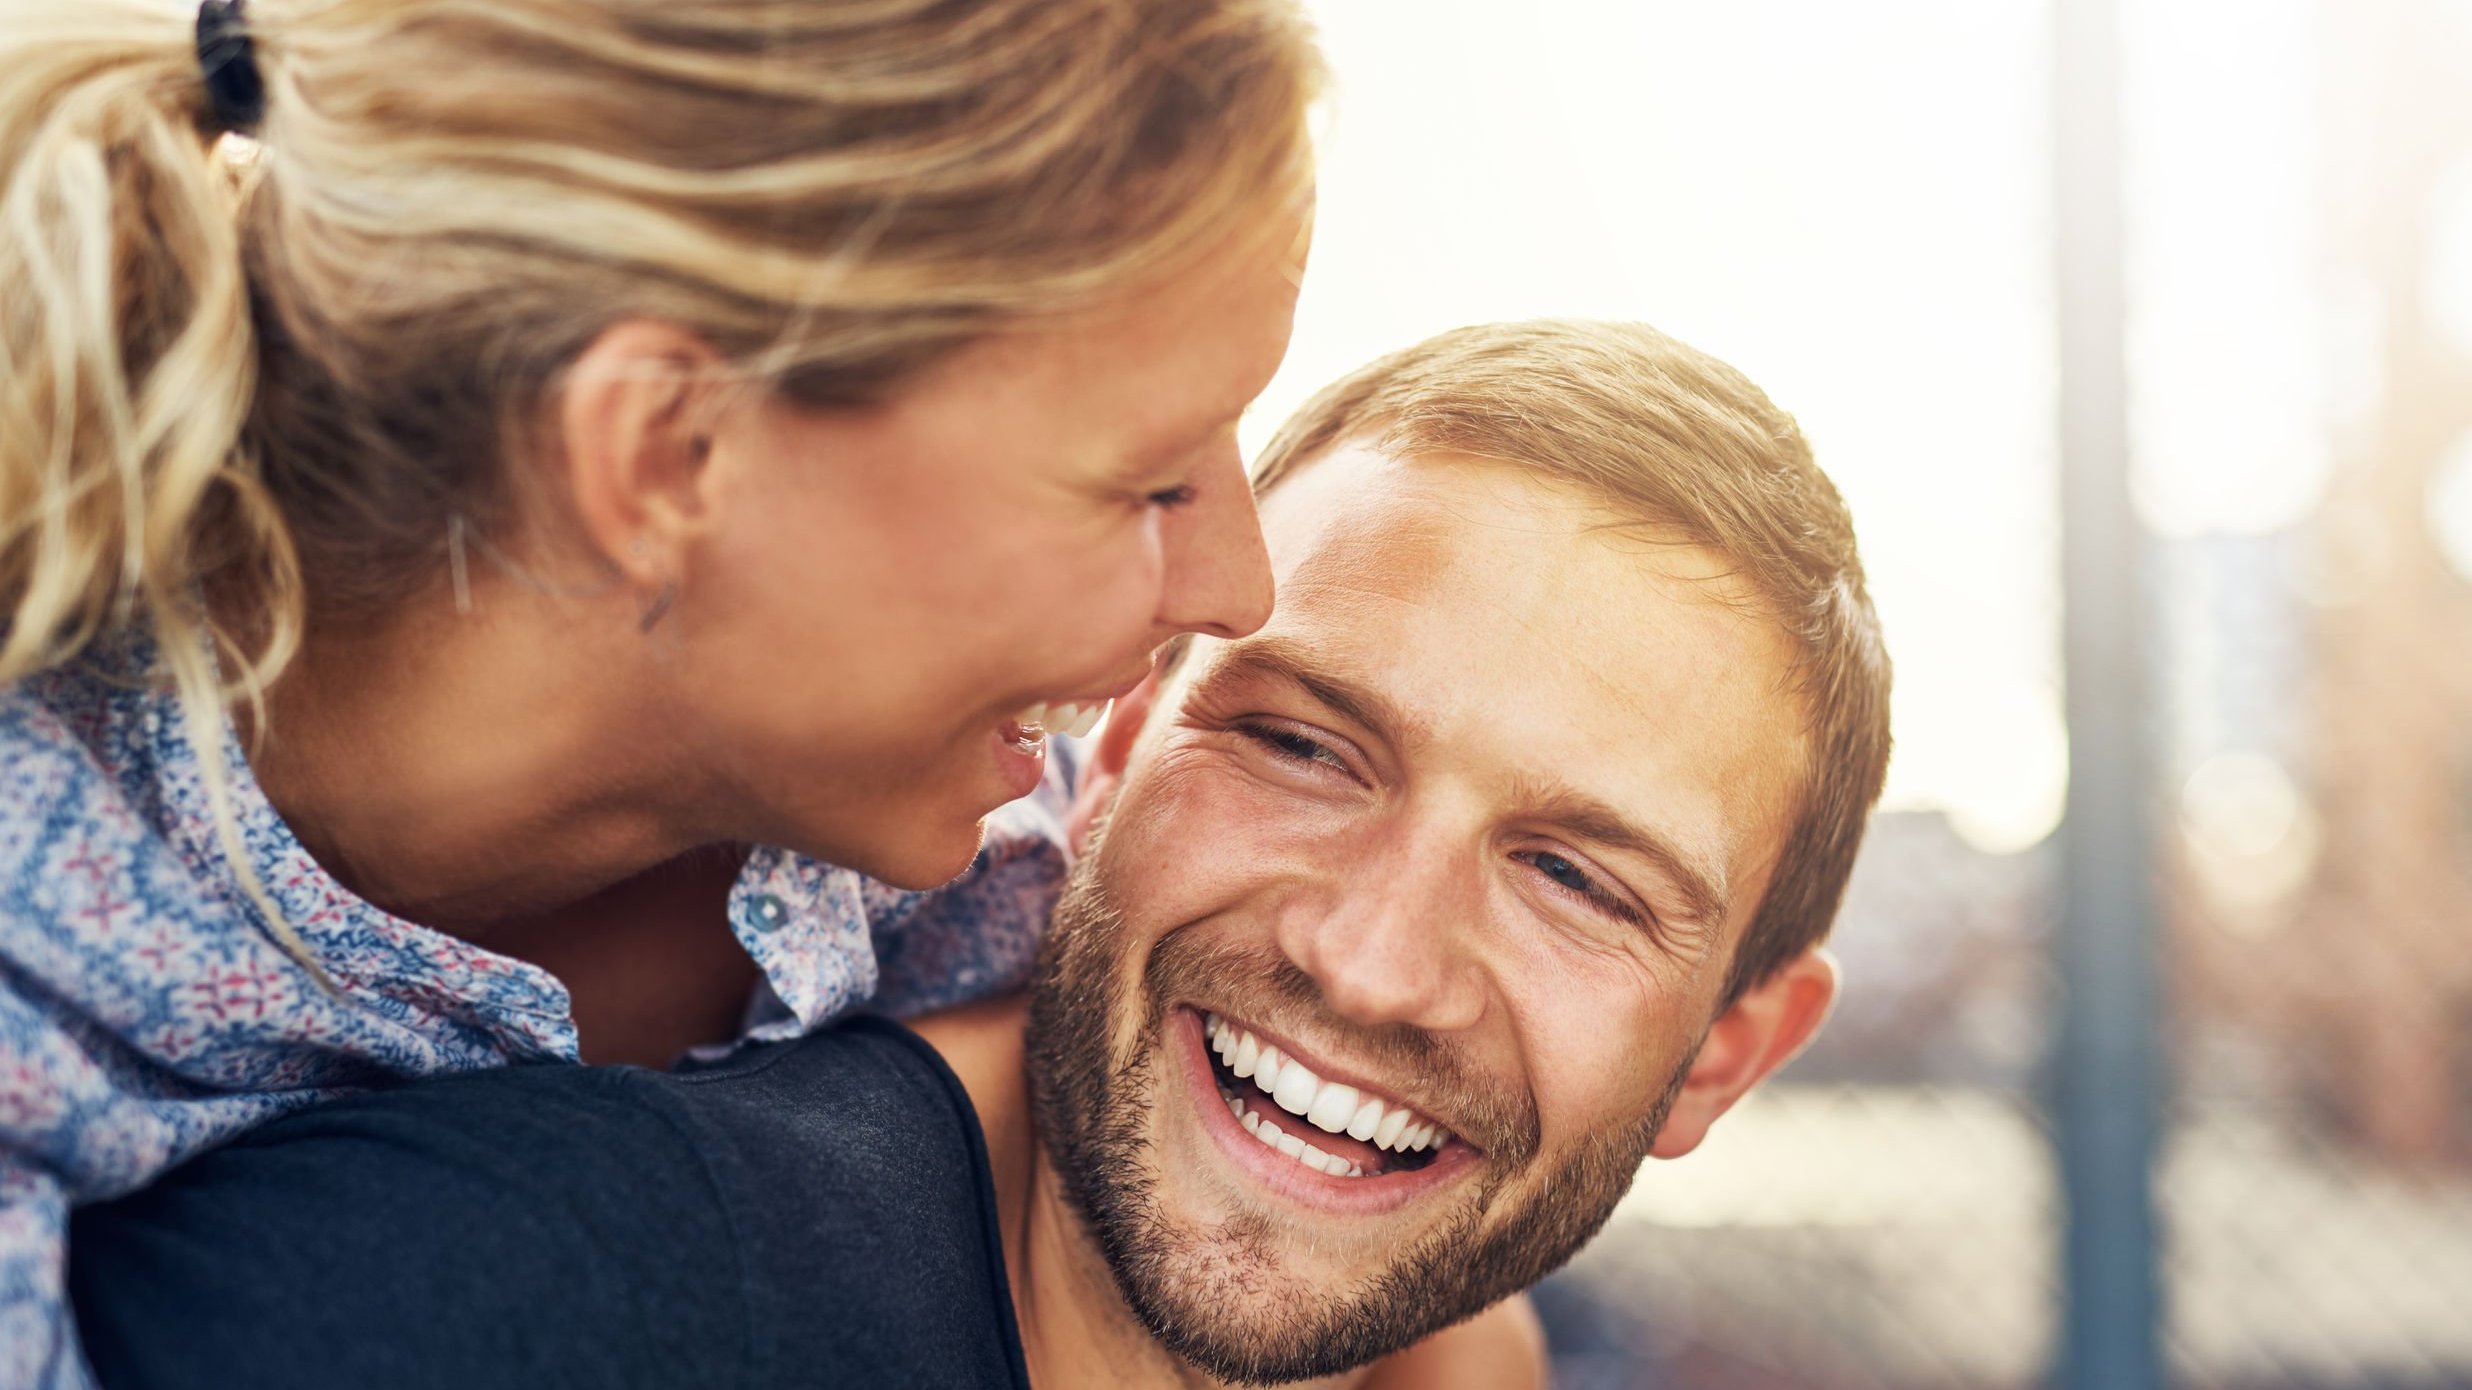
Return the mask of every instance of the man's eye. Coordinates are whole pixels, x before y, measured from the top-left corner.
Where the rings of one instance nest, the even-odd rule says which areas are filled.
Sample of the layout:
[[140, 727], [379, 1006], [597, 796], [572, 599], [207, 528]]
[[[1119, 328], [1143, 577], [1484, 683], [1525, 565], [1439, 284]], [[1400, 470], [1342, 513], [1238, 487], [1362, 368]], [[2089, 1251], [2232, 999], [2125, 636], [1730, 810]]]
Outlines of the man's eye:
[[1302, 763], [1319, 763], [1345, 770], [1344, 762], [1327, 747], [1304, 734], [1283, 726], [1248, 724], [1239, 727], [1239, 732], [1260, 744], [1277, 756], [1287, 760]]
[[1550, 851], [1526, 851], [1516, 857], [1524, 859], [1556, 885], [1588, 902], [1591, 906], [1625, 921], [1637, 920], [1638, 912], [1623, 898], [1599, 884], [1595, 878], [1564, 856]]
[[1156, 490], [1145, 495], [1145, 504], [1167, 509], [1171, 509], [1189, 504], [1195, 497], [1196, 490], [1191, 484], [1181, 484], [1173, 487]]
[[1583, 895], [1594, 896], [1598, 891], [1594, 882], [1585, 872], [1560, 855], [1547, 852], [1538, 852], [1531, 857], [1531, 862], [1542, 872], [1559, 884]]

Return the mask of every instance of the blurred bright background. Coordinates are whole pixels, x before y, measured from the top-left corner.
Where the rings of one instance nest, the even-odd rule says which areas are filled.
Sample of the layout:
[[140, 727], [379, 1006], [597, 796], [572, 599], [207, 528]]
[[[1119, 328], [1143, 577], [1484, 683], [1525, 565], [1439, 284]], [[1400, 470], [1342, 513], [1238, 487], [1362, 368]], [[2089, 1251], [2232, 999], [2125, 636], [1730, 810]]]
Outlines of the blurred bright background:
[[[1735, 363], [1798, 416], [1853, 508], [1898, 667], [1895, 767], [1837, 938], [1850, 990], [1823, 1043], [1723, 1124], [1699, 1155], [1650, 1167], [1604, 1237], [1542, 1294], [1565, 1387], [2018, 1387], [2048, 1383], [2061, 1352], [2065, 1223], [2047, 1084], [2060, 1001], [2050, 960], [2069, 741], [2062, 717], [2051, 11], [2024, 1], [1320, 0], [1336, 75], [1313, 264], [1288, 365], [1247, 424], [1255, 447], [1311, 389], [1374, 355], [1462, 322], [1552, 314], [1642, 318]], [[2121, 0], [2131, 486], [2148, 548], [2152, 792], [2165, 1097], [2154, 1184], [2163, 1358], [2172, 1384], [2194, 1387], [2472, 1387], [2472, 0]]]

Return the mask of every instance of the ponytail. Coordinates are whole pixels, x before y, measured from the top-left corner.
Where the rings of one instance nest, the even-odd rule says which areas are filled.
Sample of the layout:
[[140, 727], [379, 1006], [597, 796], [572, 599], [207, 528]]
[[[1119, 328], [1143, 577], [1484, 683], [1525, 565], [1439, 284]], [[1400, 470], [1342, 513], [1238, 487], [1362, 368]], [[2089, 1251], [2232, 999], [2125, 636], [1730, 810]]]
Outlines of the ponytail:
[[208, 96], [191, 26], [181, 15], [141, 0], [0, 0], [0, 688], [75, 661], [105, 635], [134, 626], [149, 632], [204, 767], [225, 851], [288, 949], [301, 950], [240, 854], [226, 782], [223, 715], [238, 700], [255, 707], [298, 643], [304, 607], [294, 546], [241, 441], [257, 384], [257, 355], [237, 221], [241, 171], [202, 124]]

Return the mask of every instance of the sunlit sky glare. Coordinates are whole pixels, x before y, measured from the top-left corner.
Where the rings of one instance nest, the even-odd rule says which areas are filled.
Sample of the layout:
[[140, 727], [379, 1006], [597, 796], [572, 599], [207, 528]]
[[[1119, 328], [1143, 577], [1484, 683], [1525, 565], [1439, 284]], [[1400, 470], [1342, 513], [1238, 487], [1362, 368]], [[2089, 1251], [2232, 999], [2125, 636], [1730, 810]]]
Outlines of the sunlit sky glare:
[[[1317, 238], [1289, 360], [1245, 425], [1253, 449], [1317, 386], [1369, 358], [1459, 323], [1547, 315], [1640, 318], [1734, 363], [1798, 417], [1852, 508], [1898, 670], [1889, 807], [1943, 809], [1984, 848], [2022, 848], [2057, 821], [2067, 770], [2058, 694], [2054, 358], [2048, 207], [2048, 12], [2042, 4], [1973, 0], [1754, 0], [1718, 5], [1639, 0], [1316, 0], [1338, 87], [1325, 127]], [[2273, 166], [2292, 157], [2307, 0], [2141, 0], [2129, 27], [2133, 164], [2136, 430], [2159, 445], [2138, 476], [2140, 501], [2166, 530], [2282, 524], [2313, 495], [2316, 365], [2306, 302], [2306, 174]], [[2225, 430], [2264, 390], [2266, 415]], [[2223, 508], [2227, 471], [2246, 475]]]

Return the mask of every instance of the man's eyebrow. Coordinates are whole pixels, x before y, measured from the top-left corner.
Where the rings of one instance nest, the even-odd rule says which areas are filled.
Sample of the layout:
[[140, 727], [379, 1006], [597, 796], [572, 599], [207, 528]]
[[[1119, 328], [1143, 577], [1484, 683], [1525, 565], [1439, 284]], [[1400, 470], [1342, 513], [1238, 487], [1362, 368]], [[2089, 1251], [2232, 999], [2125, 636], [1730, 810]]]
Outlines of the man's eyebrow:
[[1257, 636], [1230, 647], [1204, 680], [1239, 679], [1269, 679], [1293, 684], [1324, 706], [1393, 743], [1421, 731], [1423, 725], [1385, 695], [1322, 665], [1308, 644], [1284, 636]]
[[1726, 883], [1722, 870], [1682, 851], [1668, 838], [1636, 823], [1602, 800], [1567, 786], [1523, 778], [1518, 785], [1518, 802], [1532, 816], [1598, 845], [1652, 861], [1674, 881], [1687, 919], [1714, 931], [1725, 919]]

